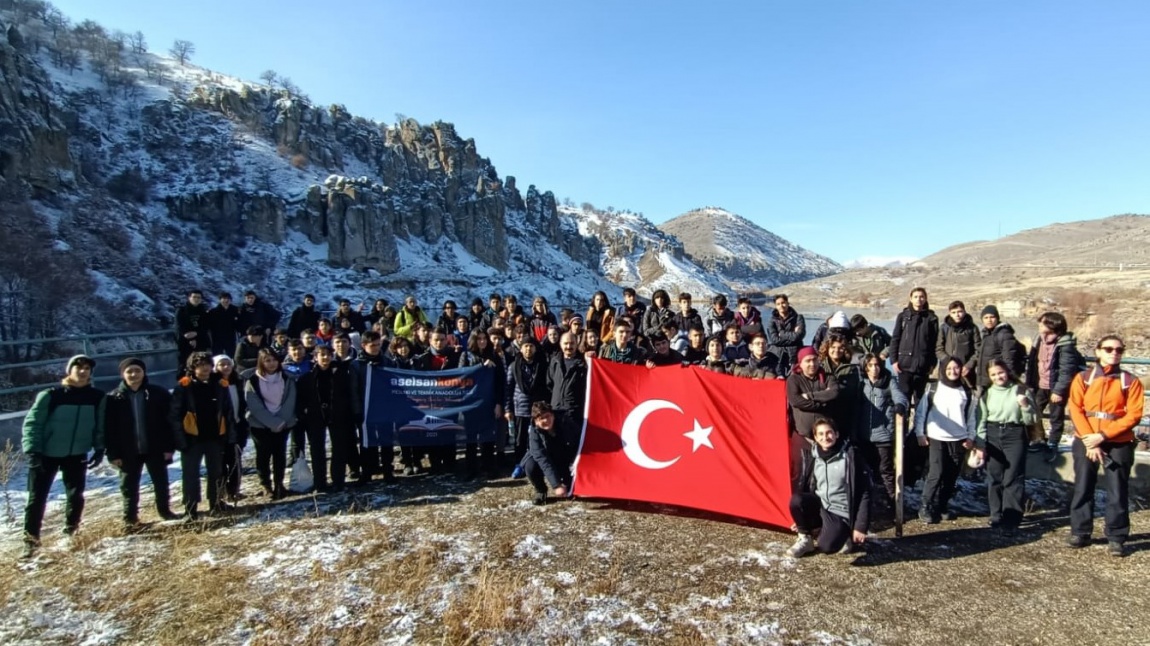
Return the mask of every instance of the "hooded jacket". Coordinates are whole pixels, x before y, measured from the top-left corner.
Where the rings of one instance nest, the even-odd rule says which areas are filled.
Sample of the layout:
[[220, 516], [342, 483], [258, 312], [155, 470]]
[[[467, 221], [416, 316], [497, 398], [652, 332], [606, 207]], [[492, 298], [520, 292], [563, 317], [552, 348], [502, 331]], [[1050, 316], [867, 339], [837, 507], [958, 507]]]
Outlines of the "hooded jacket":
[[[136, 432], [136, 419], [132, 400], [133, 392], [126, 383], [122, 382], [105, 397], [106, 424], [106, 456], [109, 461], [141, 455], [139, 441]], [[166, 389], [149, 383], [146, 378], [135, 394], [144, 398], [144, 416], [143, 425], [147, 453], [152, 455], [176, 452], [177, 445], [169, 420], [172, 396]]]
[[[1019, 356], [1018, 353], [1023, 351], [1016, 339], [1013, 327], [1008, 323], [1000, 323], [991, 330], [982, 329], [983, 338], [978, 361], [978, 385], [984, 389], [990, 386], [991, 382], [988, 373], [988, 368], [992, 360], [999, 359], [1005, 362], [1007, 366], [1017, 366], [1025, 362], [1025, 356]], [[1014, 378], [1022, 377], [1022, 374], [1011, 374]]]
[[846, 485], [847, 497], [849, 501], [848, 522], [855, 531], [866, 533], [869, 529], [870, 477], [864, 461], [858, 456], [854, 446], [848, 440], [840, 440], [841, 446], [839, 450], [824, 460], [815, 448], [806, 454], [799, 481], [801, 493], [813, 493], [820, 496], [820, 502], [825, 505], [826, 483], [821, 481], [824, 471], [818, 468], [820, 462], [827, 462], [835, 460], [845, 460]]
[[37, 396], [23, 422], [22, 441], [23, 452], [27, 454], [39, 454], [54, 458], [85, 455], [92, 450], [103, 450], [105, 445], [105, 410], [106, 404], [104, 392], [91, 386], [79, 387], [68, 385], [62, 385], [43, 390]]
[[893, 364], [897, 362], [900, 371], [921, 375], [927, 375], [934, 369], [938, 362], [936, 354], [939, 332], [939, 321], [933, 310], [924, 305], [923, 310], [915, 310], [908, 306], [896, 318], [890, 346], [890, 359]]
[[559, 352], [551, 358], [548, 368], [546, 382], [551, 394], [550, 404], [555, 411], [567, 411], [570, 417], [582, 418], [586, 399], [586, 387], [588, 367], [585, 357], [577, 352], [572, 359], [567, 359]]
[[897, 414], [906, 415], [909, 403], [906, 397], [898, 387], [896, 378], [883, 366], [877, 381], [873, 382], [864, 375], [861, 381], [860, 409], [858, 417], [857, 437], [875, 444], [890, 443], [894, 440], [895, 418]]
[[776, 309], [772, 310], [767, 325], [769, 347], [768, 351], [779, 357], [781, 366], [789, 367], [796, 363], [796, 355], [805, 338], [806, 332], [805, 317], [792, 307], [786, 317], [781, 316]]
[[963, 363], [963, 367], [973, 370], [977, 368], [982, 346], [982, 336], [979, 329], [970, 316], [964, 316], [962, 323], [956, 323], [952, 317], [947, 315], [941, 324], [936, 346], [936, 357], [940, 365], [949, 357], [955, 357]]
[[[1054, 350], [1048, 370], [1051, 393], [1057, 394], [1065, 399], [1069, 397], [1070, 388], [1075, 376], [1086, 368], [1085, 360], [1077, 347], [1077, 341], [1073, 333], [1067, 332], [1054, 340]], [[1025, 379], [1026, 385], [1032, 389], [1037, 390], [1039, 386], [1039, 355], [1040, 347], [1044, 342], [1040, 336], [1036, 336], [1029, 351]]]

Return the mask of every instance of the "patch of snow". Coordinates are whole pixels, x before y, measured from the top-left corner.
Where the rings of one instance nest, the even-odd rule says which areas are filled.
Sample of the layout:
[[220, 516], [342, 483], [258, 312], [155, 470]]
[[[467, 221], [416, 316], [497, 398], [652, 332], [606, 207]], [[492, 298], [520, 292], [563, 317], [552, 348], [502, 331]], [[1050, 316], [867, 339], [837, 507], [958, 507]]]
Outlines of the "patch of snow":
[[532, 535], [527, 535], [518, 543], [514, 549], [514, 554], [516, 558], [528, 558], [537, 559], [554, 554], [554, 547], [545, 543], [538, 536]]

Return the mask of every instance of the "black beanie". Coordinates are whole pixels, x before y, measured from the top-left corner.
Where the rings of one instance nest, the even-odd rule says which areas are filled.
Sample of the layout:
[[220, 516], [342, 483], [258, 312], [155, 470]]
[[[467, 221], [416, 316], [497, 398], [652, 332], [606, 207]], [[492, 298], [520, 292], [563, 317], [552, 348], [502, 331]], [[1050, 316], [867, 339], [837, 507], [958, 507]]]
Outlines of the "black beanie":
[[980, 318], [985, 315], [990, 314], [997, 318], [1001, 318], [999, 314], [998, 308], [994, 305], [987, 305], [981, 310]]
[[134, 366], [138, 366], [146, 372], [146, 364], [142, 359], [135, 357], [130, 357], [121, 361], [119, 365], [119, 372], [122, 373], [129, 367]]

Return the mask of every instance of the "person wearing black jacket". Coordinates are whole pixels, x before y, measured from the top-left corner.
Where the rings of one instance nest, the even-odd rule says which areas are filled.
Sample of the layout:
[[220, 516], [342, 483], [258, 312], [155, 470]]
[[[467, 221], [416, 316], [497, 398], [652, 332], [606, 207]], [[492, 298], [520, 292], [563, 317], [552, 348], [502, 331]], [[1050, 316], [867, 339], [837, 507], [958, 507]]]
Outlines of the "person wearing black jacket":
[[555, 496], [562, 497], [569, 495], [572, 482], [571, 467], [578, 451], [581, 428], [577, 422], [561, 412], [553, 411], [550, 405], [542, 400], [532, 403], [529, 431], [529, 447], [522, 460], [521, 465], [536, 493], [533, 504], [542, 505], [547, 502], [549, 484]]
[[767, 322], [767, 332], [770, 352], [778, 357], [777, 373], [781, 375], [788, 374], [797, 361], [797, 354], [804, 342], [806, 330], [805, 317], [790, 306], [788, 296], [784, 294], [777, 294], [774, 299], [775, 308], [772, 312]]
[[797, 558], [817, 550], [823, 553], [848, 553], [865, 542], [869, 524], [869, 477], [865, 464], [848, 441], [836, 432], [833, 422], [825, 418], [818, 418], [814, 424], [815, 449], [804, 462], [799, 487], [791, 498], [790, 509], [799, 535], [794, 545], [787, 550], [790, 556]]
[[316, 491], [329, 491], [327, 471], [326, 436], [330, 434], [331, 455], [330, 470], [330, 488], [339, 491], [346, 485], [346, 471], [355, 449], [357, 424], [362, 420], [362, 407], [357, 373], [348, 362], [332, 361], [333, 351], [329, 346], [317, 346], [313, 356], [315, 367], [298, 381], [297, 412], [306, 429], [311, 455], [312, 468]]
[[1075, 335], [1068, 331], [1067, 319], [1059, 312], [1045, 312], [1038, 318], [1039, 332], [1032, 344], [1027, 362], [1025, 385], [1034, 391], [1036, 409], [1040, 415], [1044, 410], [1049, 410], [1049, 434], [1047, 439], [1048, 461], [1054, 461], [1058, 455], [1058, 449], [1065, 427], [1065, 417], [1070, 388], [1075, 376], [1085, 370], [1085, 361], [1078, 349]]
[[178, 363], [182, 370], [191, 354], [198, 351], [207, 352], [211, 350], [211, 343], [209, 327], [209, 309], [203, 301], [203, 292], [199, 289], [188, 291], [187, 302], [176, 311], [176, 331], [178, 354]]
[[893, 329], [889, 355], [893, 373], [898, 378], [897, 384], [912, 405], [916, 405], [923, 395], [930, 374], [938, 363], [936, 352], [939, 332], [939, 320], [929, 306], [927, 293], [924, 288], [916, 287], [910, 292], [908, 305], [896, 318]]
[[527, 337], [521, 343], [519, 351], [508, 367], [505, 394], [505, 416], [512, 426], [513, 454], [517, 477], [523, 473], [519, 465], [528, 447], [528, 428], [531, 422], [531, 407], [532, 403], [549, 399], [546, 379], [547, 367], [539, 360], [537, 344], [533, 338]]
[[245, 336], [235, 351], [233, 359], [236, 371], [245, 377], [250, 375], [256, 368], [260, 349], [265, 347], [264, 336], [264, 330], [257, 326], [251, 326], [245, 332]]
[[[367, 446], [367, 439], [364, 435], [365, 428], [361, 424], [359, 441], [360, 461], [360, 484], [368, 484], [376, 474], [381, 474], [386, 482], [391, 483], [395, 481], [393, 462], [394, 455], [392, 446]], [[384, 342], [381, 334], [374, 331], [366, 331], [361, 337], [361, 350], [353, 361], [353, 366], [357, 371], [360, 390], [358, 397], [360, 402], [365, 401], [368, 372], [371, 367], [384, 367], [386, 359], [383, 349]]]
[[653, 335], [661, 333], [662, 325], [675, 319], [675, 314], [670, 308], [670, 299], [668, 293], [660, 288], [653, 293], [651, 306], [647, 308], [643, 316], [641, 331], [642, 336], [646, 338], [648, 345]]
[[652, 332], [648, 339], [653, 349], [651, 353], [647, 354], [645, 363], [646, 367], [651, 368], [667, 366], [682, 366], [685, 361], [683, 356], [678, 352], [672, 349], [668, 338], [662, 331]]
[[337, 312], [332, 317], [334, 325], [337, 329], [341, 327], [340, 320], [347, 320], [351, 331], [362, 333], [367, 329], [366, 320], [362, 312], [366, 303], [361, 303], [358, 310], [351, 309], [351, 301], [345, 298], [339, 300]]
[[152, 483], [157, 514], [164, 520], [173, 520], [179, 517], [171, 511], [167, 465], [171, 463], [176, 447], [168, 417], [171, 406], [171, 395], [165, 388], [148, 383], [144, 360], [133, 357], [123, 360], [119, 365], [122, 382], [107, 395], [105, 401], [106, 457], [120, 472], [120, 489], [123, 500], [123, 522], [130, 528], [139, 524], [139, 496], [141, 473], [146, 466]]
[[183, 499], [187, 520], [198, 520], [201, 497], [200, 466], [202, 461], [206, 467], [209, 513], [228, 510], [222, 494], [223, 475], [222, 458], [224, 446], [233, 440], [234, 428], [230, 396], [227, 391], [227, 381], [212, 378], [212, 356], [206, 352], [196, 352], [189, 357], [187, 363], [188, 375], [179, 380], [173, 392], [170, 420], [181, 456]]
[[586, 387], [588, 366], [585, 357], [578, 352], [577, 343], [574, 333], [564, 333], [560, 339], [560, 352], [553, 356], [548, 366], [547, 377], [547, 389], [551, 392], [550, 405], [553, 410], [561, 412], [571, 419], [582, 419], [586, 400]]
[[810, 457], [813, 438], [814, 425], [817, 420], [829, 417], [834, 410], [839, 396], [839, 385], [834, 375], [827, 374], [818, 363], [818, 355], [813, 347], [807, 346], [799, 350], [796, 363], [786, 381], [786, 391], [791, 434], [790, 439], [792, 485], [796, 489], [800, 486], [801, 467]]
[[[221, 354], [213, 357], [214, 374], [223, 382], [227, 382], [226, 391], [231, 401], [231, 412], [235, 431], [231, 440], [223, 448], [222, 463], [224, 484], [226, 488], [226, 499], [234, 504], [245, 497], [241, 492], [242, 472], [243, 468], [242, 456], [247, 444], [250, 429], [246, 417], [246, 403], [242, 378], [236, 370], [235, 362], [229, 357]], [[249, 374], [254, 372], [254, 367]]]
[[221, 292], [219, 296], [219, 301], [217, 305], [209, 310], [207, 315], [208, 319], [207, 324], [211, 340], [211, 350], [213, 355], [225, 354], [232, 357], [236, 348], [236, 339], [238, 328], [239, 309], [232, 302], [232, 295], [227, 292]]
[[319, 321], [321, 317], [321, 313], [314, 308], [315, 298], [313, 294], [306, 294], [303, 299], [303, 303], [292, 312], [287, 329], [288, 335], [291, 339], [298, 339], [304, 330], [316, 330], [319, 325]]
[[244, 304], [240, 306], [240, 313], [237, 326], [238, 329], [245, 330], [254, 325], [263, 328], [265, 338], [269, 338], [272, 332], [277, 325], [281, 317], [281, 313], [269, 303], [259, 298], [254, 291], [249, 290], [245, 294]]
[[[462, 367], [483, 366], [492, 373], [492, 395], [495, 402], [494, 410], [475, 410], [466, 415], [464, 424], [468, 438], [465, 451], [466, 479], [478, 477], [481, 467], [488, 477], [493, 478], [497, 475], [497, 458], [500, 447], [499, 437], [506, 437], [506, 424], [503, 411], [505, 382], [506, 373], [501, 355], [492, 343], [486, 331], [477, 329], [469, 335], [467, 350], [461, 354], [460, 364]], [[488, 438], [482, 438], [472, 429], [478, 424], [487, 425], [482, 418], [490, 415], [494, 413], [494, 435]]]
[[982, 309], [981, 318], [983, 323], [982, 342], [978, 360], [978, 385], [981, 390], [986, 390], [991, 384], [988, 370], [992, 362], [997, 359], [1003, 361], [1009, 369], [1011, 379], [1022, 379], [1025, 375], [1025, 359], [1024, 350], [1016, 338], [1014, 330], [1010, 324], [1002, 322], [997, 307], [993, 305], [987, 305]]
[[962, 373], [964, 382], [973, 387], [977, 381], [977, 376], [972, 373], [977, 370], [982, 343], [982, 335], [972, 319], [968, 314], [962, 301], [954, 301], [948, 307], [948, 315], [941, 324], [936, 346], [936, 356], [940, 364], [950, 357], [955, 357], [963, 363]]
[[[413, 368], [420, 371], [430, 371], [451, 370], [460, 367], [461, 353], [459, 349], [447, 344], [446, 339], [448, 332], [442, 328], [436, 328], [430, 332], [428, 339], [428, 350], [414, 359]], [[435, 474], [452, 472], [455, 464], [457, 445], [455, 436], [440, 439], [441, 444], [431, 447], [429, 454], [431, 464], [430, 473]]]

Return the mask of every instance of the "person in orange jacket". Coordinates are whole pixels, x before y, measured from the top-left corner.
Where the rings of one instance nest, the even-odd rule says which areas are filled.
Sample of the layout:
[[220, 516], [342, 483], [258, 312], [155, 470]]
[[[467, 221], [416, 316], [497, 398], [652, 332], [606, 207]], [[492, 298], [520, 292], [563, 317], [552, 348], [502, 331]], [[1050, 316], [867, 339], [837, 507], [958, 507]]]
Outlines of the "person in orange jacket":
[[1075, 436], [1072, 446], [1075, 478], [1070, 514], [1072, 534], [1068, 542], [1071, 547], [1080, 548], [1089, 544], [1093, 527], [1094, 500], [1100, 464], [1103, 468], [1106, 492], [1105, 529], [1110, 555], [1125, 556], [1125, 542], [1129, 533], [1128, 488], [1134, 457], [1136, 439], [1133, 430], [1143, 415], [1144, 387], [1135, 376], [1121, 368], [1121, 359], [1125, 351], [1125, 343], [1116, 335], [1106, 335], [1098, 343], [1095, 350], [1098, 363], [1075, 376], [1069, 394], [1069, 408], [1074, 426]]

